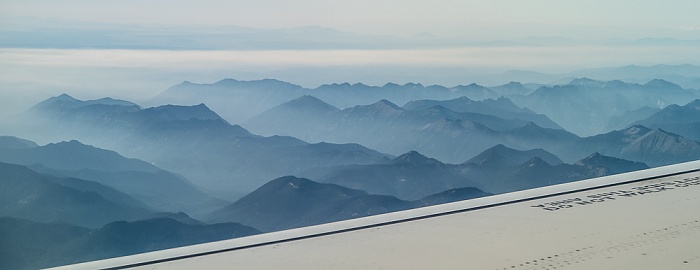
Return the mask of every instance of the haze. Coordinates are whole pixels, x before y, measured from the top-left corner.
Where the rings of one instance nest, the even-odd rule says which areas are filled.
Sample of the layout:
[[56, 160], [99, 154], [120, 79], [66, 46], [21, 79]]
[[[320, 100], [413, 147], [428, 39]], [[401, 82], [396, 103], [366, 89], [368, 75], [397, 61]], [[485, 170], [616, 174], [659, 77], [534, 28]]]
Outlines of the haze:
[[18, 112], [46, 97], [65, 92], [86, 99], [108, 96], [138, 101], [145, 100], [184, 80], [209, 83], [228, 77], [244, 80], [274, 78], [310, 87], [336, 82], [360, 82], [382, 86], [385, 82], [453, 85], [473, 83], [506, 83], [480, 80], [481, 76], [517, 69], [551, 73], [563, 73], [580, 69], [612, 66], [670, 64], [700, 64], [700, 23], [694, 11], [700, 10], [700, 4], [696, 1], [517, 1], [314, 1], [229, 1], [207, 0], [200, 1], [2, 1], [0, 7], [0, 78], [1, 114]]

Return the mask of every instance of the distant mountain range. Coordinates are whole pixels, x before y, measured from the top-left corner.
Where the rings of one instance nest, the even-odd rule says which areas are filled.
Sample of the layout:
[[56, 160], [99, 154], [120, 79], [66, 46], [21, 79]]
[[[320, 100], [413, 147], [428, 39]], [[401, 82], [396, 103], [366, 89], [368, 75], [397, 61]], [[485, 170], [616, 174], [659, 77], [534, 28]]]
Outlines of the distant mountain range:
[[698, 91], [684, 89], [677, 85], [663, 80], [656, 79], [643, 84], [627, 83], [620, 81], [597, 81], [584, 78], [571, 80], [568, 84], [541, 87], [529, 94], [524, 96], [516, 95], [509, 97], [516, 105], [529, 108], [538, 113], [544, 114], [566, 129], [577, 134], [589, 136], [609, 131], [604, 129], [612, 118], [643, 107], [662, 108], [671, 104], [684, 104], [698, 98]]
[[321, 99], [335, 107], [342, 108], [348, 108], [361, 104], [369, 104], [384, 99], [396, 104], [404, 104], [412, 101], [429, 99], [444, 100], [465, 97], [474, 100], [495, 99], [501, 96], [498, 92], [505, 91], [526, 92], [531, 91], [521, 85], [510, 84], [492, 89], [475, 84], [450, 88], [438, 85], [426, 86], [419, 84], [410, 83], [402, 85], [388, 83], [382, 86], [370, 86], [359, 83], [327, 84], [314, 89], [309, 89], [289, 83], [270, 79], [251, 81], [240, 81], [232, 79], [227, 79], [211, 84], [198, 84], [187, 82], [171, 87], [147, 102], [148, 106], [156, 106], [162, 104], [192, 105], [200, 103], [205, 103], [218, 112], [226, 119], [235, 123], [241, 123], [264, 111], [293, 99], [308, 95]]
[[[543, 150], [518, 151], [499, 145], [488, 150], [466, 163], [457, 165], [445, 164], [413, 151], [400, 156], [385, 164], [340, 166], [314, 170], [305, 174], [321, 182], [290, 176], [282, 177], [271, 181], [230, 205], [213, 212], [207, 220], [211, 222], [238, 222], [250, 225], [263, 231], [274, 231], [390, 212], [486, 196], [495, 193], [502, 193], [649, 168], [645, 164], [608, 157], [595, 153], [572, 165], [564, 164], [555, 156]], [[550, 166], [543, 158], [555, 164]]]
[[[441, 160], [452, 162], [460, 162], [491, 146], [503, 141], [508, 131], [518, 129], [528, 124], [530, 120], [555, 128], [561, 128], [545, 116], [536, 114], [516, 106], [506, 99], [474, 101], [465, 97], [445, 101], [423, 100], [411, 102], [402, 108], [385, 99], [369, 105], [360, 105], [340, 110], [312, 96], [303, 96], [271, 109], [245, 122], [246, 126], [259, 133], [289, 135], [312, 141], [356, 142], [377, 150], [394, 154], [398, 154], [413, 150], [424, 152]], [[520, 136], [516, 131], [513, 136]]]
[[[147, 105], [171, 104], [192, 105], [205, 102], [226, 119], [235, 123], [241, 123], [260, 113], [291, 100], [306, 95], [311, 95], [341, 109], [348, 108], [361, 104], [370, 104], [383, 99], [395, 104], [405, 104], [412, 101], [423, 100], [447, 100], [466, 97], [472, 100], [496, 99], [500, 97], [507, 97], [520, 107], [526, 107], [535, 112], [546, 115], [560, 126], [579, 135], [593, 135], [611, 130], [604, 130], [611, 118], [643, 107], [662, 108], [671, 104], [684, 104], [699, 97], [698, 91], [684, 89], [677, 85], [661, 79], [651, 79], [641, 84], [618, 81], [599, 81], [578, 77], [567, 82], [554, 85], [539, 85], [532, 89], [516, 82], [494, 87], [486, 87], [475, 84], [447, 87], [437, 85], [427, 86], [412, 83], [401, 85], [389, 83], [381, 87], [347, 83], [323, 85], [315, 89], [308, 89], [292, 84], [275, 80], [243, 81], [228, 79], [212, 84], [195, 84], [187, 82], [170, 88], [148, 102]], [[550, 127], [537, 121], [529, 120]]]
[[[151, 209], [174, 212], [183, 211], [196, 215], [210, 208], [225, 205], [225, 201], [212, 198], [200, 190], [187, 180], [180, 176], [164, 170], [144, 161], [136, 159], [129, 159], [114, 152], [85, 145], [77, 141], [71, 141], [37, 146], [32, 145], [22, 148], [4, 148], [0, 143], [0, 162], [4, 162], [25, 165], [38, 172], [55, 176], [75, 178], [93, 181], [113, 188], [129, 195], [146, 204]], [[12, 137], [3, 137], [5, 141], [11, 141]], [[18, 142], [22, 141], [29, 142], [18, 138], [13, 139]]]
[[65, 94], [44, 100], [23, 113], [1, 120], [0, 133], [18, 136], [0, 136], [0, 239], [6, 240], [0, 248], [1, 265], [28, 269], [128, 254], [385, 213], [608, 175], [700, 159], [700, 100], [697, 92], [663, 80], [651, 80], [641, 84], [618, 81], [600, 81], [582, 78], [553, 85], [510, 83], [492, 88], [474, 84], [453, 87], [387, 84], [379, 87], [356, 84], [328, 84], [312, 90], [278, 80], [240, 81], [229, 79], [213, 84], [185, 83], [172, 87], [152, 100], [154, 107], [144, 108], [132, 102], [107, 98], [82, 101]]
[[400, 156], [386, 164], [342, 166], [313, 170], [301, 175], [326, 183], [332, 183], [377, 194], [388, 195], [407, 200], [417, 200], [435, 193], [450, 189], [458, 188], [475, 187], [487, 192], [495, 194], [573, 181], [612, 174], [649, 168], [645, 164], [600, 155], [596, 153], [571, 165], [562, 163], [560, 159], [545, 150], [539, 149], [521, 151], [498, 145], [485, 151], [464, 163], [455, 165], [442, 163], [413, 151]]
[[684, 105], [680, 105], [672, 104], [653, 114], [648, 117], [635, 122], [636, 124], [654, 128], [662, 129], [666, 131], [671, 132], [696, 141], [700, 141], [700, 99], [696, 99]]
[[682, 86], [682, 88], [700, 90], [700, 66], [685, 64], [680, 65], [659, 65], [643, 66], [633, 65], [576, 70], [576, 71], [565, 73], [544, 73], [525, 70], [513, 70], [497, 74], [476, 76], [469, 78], [473, 81], [486, 85], [497, 85], [512, 81], [516, 81], [547, 85], [559, 84], [570, 81], [576, 78], [590, 78], [595, 80], [606, 81], [619, 80], [631, 83], [636, 83], [643, 84], [655, 79], [660, 79], [673, 82]]
[[174, 106], [170, 105], [144, 109], [131, 105], [117, 105], [96, 101], [82, 101], [64, 95], [48, 99], [35, 106], [16, 119], [14, 133], [35, 140], [58, 140], [70, 138], [105, 149], [113, 149], [125, 155], [148, 161], [166, 170], [180, 174], [212, 194], [229, 198], [243, 195], [273, 178], [302, 171], [309, 168], [347, 164], [370, 164], [385, 160], [386, 155], [356, 144], [332, 144], [326, 143], [310, 144], [295, 138], [278, 136], [266, 137], [254, 135], [237, 125], [231, 125], [204, 105], [186, 106]]
[[[444, 101], [425, 100], [410, 102], [402, 108], [386, 100], [367, 105], [362, 105], [342, 110], [311, 96], [303, 96], [266, 111], [244, 124], [257, 132], [268, 134], [282, 134], [295, 136], [311, 141], [355, 142], [395, 155], [415, 150], [449, 163], [460, 163], [493, 145], [502, 144], [512, 148], [523, 149], [543, 148], [571, 163], [587, 156], [578, 149], [585, 147], [610, 156], [647, 163], [652, 166], [666, 165], [700, 158], [692, 146], [697, 143], [687, 139], [667, 140], [664, 145], [648, 144], [643, 138], [615, 139], [615, 135], [606, 136], [600, 135], [581, 138], [560, 128], [545, 116], [538, 115], [514, 105], [507, 99], [473, 101], [465, 97]], [[692, 112], [675, 117], [682, 119], [694, 119], [692, 113], [696, 109], [686, 109]], [[687, 134], [699, 129], [685, 123]], [[538, 120], [540, 124], [555, 127], [547, 128], [526, 120]], [[659, 129], [660, 136], [672, 135]], [[605, 84], [600, 82], [586, 81], [595, 85]], [[469, 111], [473, 112], [458, 112], [453, 110]], [[507, 118], [501, 118], [493, 115], [500, 115]], [[607, 134], [617, 133], [612, 131]]]
[[660, 129], [651, 129], [640, 125], [636, 125], [626, 129], [584, 138], [571, 147], [571, 152], [575, 149], [585, 149], [598, 152], [602, 154], [645, 163], [655, 167], [700, 159], [700, 142], [691, 140], [676, 134], [670, 133]]
[[[64, 222], [81, 226], [95, 228], [116, 220], [134, 220], [150, 215], [152, 211], [138, 206], [134, 199], [127, 195], [110, 188], [98, 184], [94, 182], [75, 185], [69, 182], [78, 180], [63, 180], [37, 173], [24, 166], [4, 163], [0, 163], [1, 186], [3, 187], [0, 191], [0, 216], [6, 216], [27, 219], [39, 222]], [[64, 181], [68, 183], [64, 185]]]

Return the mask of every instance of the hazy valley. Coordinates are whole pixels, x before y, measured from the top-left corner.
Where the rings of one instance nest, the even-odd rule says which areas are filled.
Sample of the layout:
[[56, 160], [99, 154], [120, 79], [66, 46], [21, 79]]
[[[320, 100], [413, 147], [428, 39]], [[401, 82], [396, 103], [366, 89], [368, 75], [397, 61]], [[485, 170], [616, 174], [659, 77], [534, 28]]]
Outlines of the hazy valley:
[[452, 87], [415, 84], [372, 86], [361, 84], [330, 84], [311, 89], [276, 80], [244, 81], [228, 79], [212, 84], [183, 83], [172, 87], [143, 104], [109, 98], [82, 101], [66, 94], [47, 98], [23, 112], [0, 120], [0, 224], [0, 237], [4, 238], [0, 254], [4, 265], [18, 269], [30, 269], [124, 255], [348, 219], [574, 181], [700, 159], [700, 90], [686, 88], [658, 78], [644, 83], [579, 79], [551, 85], [513, 82], [493, 88], [474, 84]]

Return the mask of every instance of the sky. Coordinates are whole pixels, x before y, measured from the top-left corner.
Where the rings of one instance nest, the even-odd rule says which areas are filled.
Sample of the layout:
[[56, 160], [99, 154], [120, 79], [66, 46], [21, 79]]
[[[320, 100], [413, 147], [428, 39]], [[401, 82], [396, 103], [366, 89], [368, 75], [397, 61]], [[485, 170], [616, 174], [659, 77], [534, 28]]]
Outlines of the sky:
[[629, 65], [686, 64], [700, 65], [700, 20], [696, 14], [700, 7], [700, 0], [651, 1], [507, 0], [473, 1], [458, 0], [404, 1], [269, 0], [247, 1], [213, 0], [188, 1], [176, 0], [112, 0], [90, 1], [66, 0], [0, 0], [0, 115], [18, 111], [51, 95], [67, 93], [83, 99], [109, 96], [141, 102], [182, 81], [212, 83], [225, 78], [251, 79], [274, 78], [313, 88], [325, 83], [360, 82], [372, 85], [413, 82], [451, 86], [476, 82], [480, 76], [519, 69], [550, 73], [559, 73], [588, 68]]
[[[341, 1], [335, 0], [298, 0], [294, 1], [276, 0], [240, 1], [214, 0], [186, 1], [180, 0], [137, 1], [133, 0], [69, 1], [59, 0], [2, 0], [2, 18], [30, 16], [43, 18], [66, 19], [90, 22], [172, 25], [198, 24], [203, 25], [234, 25], [257, 28], [284, 28], [304, 26], [320, 26], [361, 33], [411, 35], [426, 32], [443, 35], [500, 36], [505, 37], [531, 33], [551, 32], [555, 34], [585, 35], [591, 38], [633, 36], [642, 37], [649, 34], [669, 34], [679, 37], [697, 37], [700, 25], [696, 10], [700, 10], [700, 2], [692, 0], [653, 1], [623, 0], [612, 1], [600, 0], [527, 0], [492, 0], [488, 1], [458, 0], [433, 0], [429, 1], [403, 0], [376, 1], [368, 0]], [[590, 27], [601, 31], [597, 33], [564, 33], [566, 26]], [[494, 29], [502, 29], [506, 33], [490, 33]], [[529, 29], [534, 26], [545, 29]], [[602, 31], [604, 27], [611, 31]]]

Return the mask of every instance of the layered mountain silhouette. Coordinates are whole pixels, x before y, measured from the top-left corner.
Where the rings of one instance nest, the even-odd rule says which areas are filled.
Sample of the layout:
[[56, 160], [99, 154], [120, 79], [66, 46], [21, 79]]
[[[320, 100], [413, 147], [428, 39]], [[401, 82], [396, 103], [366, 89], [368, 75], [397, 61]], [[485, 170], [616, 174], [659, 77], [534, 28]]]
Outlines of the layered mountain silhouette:
[[180, 176], [164, 170], [142, 160], [126, 158], [113, 151], [101, 149], [83, 144], [77, 141], [70, 141], [17, 149], [7, 149], [0, 147], [0, 162], [5, 162], [26, 165], [39, 172], [56, 176], [76, 178], [93, 181], [113, 188], [129, 195], [146, 204], [149, 208], [169, 212], [187, 211], [195, 215], [210, 208], [225, 205], [225, 201], [212, 198], [200, 190], [187, 180]]
[[436, 106], [440, 106], [456, 112], [469, 113], [475, 113], [496, 116], [503, 119], [518, 119], [527, 122], [532, 122], [542, 127], [546, 128], [561, 129], [559, 125], [555, 123], [546, 116], [541, 114], [537, 114], [528, 109], [521, 108], [512, 103], [508, 98], [502, 97], [495, 99], [488, 99], [481, 101], [475, 101], [465, 97], [461, 97], [456, 99], [440, 101], [441, 100], [419, 100], [409, 102], [402, 107], [408, 110], [425, 110]]
[[12, 136], [0, 136], [0, 149], [23, 149], [30, 148], [38, 146], [35, 142], [19, 138]]
[[501, 144], [500, 144], [486, 150], [478, 155], [465, 162], [466, 163], [472, 163], [497, 168], [500, 166], [512, 166], [521, 164], [533, 158], [537, 157], [551, 165], [556, 165], [564, 163], [558, 157], [542, 149], [534, 149], [525, 151], [521, 151], [509, 148]]
[[646, 164], [639, 162], [630, 161], [622, 159], [613, 158], [602, 155], [598, 153], [594, 153], [583, 160], [578, 161], [575, 165], [584, 166], [590, 168], [599, 168], [603, 170], [603, 173], [607, 175], [612, 174], [616, 174], [633, 171], [641, 170], [649, 168]]
[[39, 222], [64, 222], [81, 226], [95, 228], [116, 220], [136, 220], [153, 212], [134, 205], [133, 200], [127, 195], [92, 182], [93, 187], [74, 188], [70, 184], [62, 185], [62, 181], [50, 176], [42, 175], [24, 166], [4, 163], [0, 163], [0, 170], [2, 185], [0, 200], [0, 216], [6, 216], [27, 219]]
[[343, 220], [545, 186], [700, 159], [700, 102], [697, 92], [663, 80], [652, 80], [642, 84], [581, 78], [557, 85], [510, 83], [492, 88], [474, 84], [447, 87], [414, 83], [377, 86], [343, 83], [309, 89], [277, 80], [241, 81], [228, 79], [212, 84], [185, 83], [174, 86], [152, 99], [146, 108], [128, 101], [109, 98], [82, 101], [65, 94], [42, 101], [25, 112], [2, 120], [0, 132], [14, 136], [0, 136], [0, 240], [0, 259], [4, 268], [31, 269], [155, 250]]
[[[2, 244], [0, 247], [0, 256], [3, 268], [10, 269], [36, 269], [60, 265], [66, 263], [60, 262], [60, 258], [48, 258], [44, 259], [44, 255], [49, 251], [59, 249], [68, 242], [88, 234], [92, 230], [85, 228], [69, 224], [57, 223], [43, 223], [30, 221], [25, 219], [21, 219], [8, 217], [0, 217], [0, 239], [2, 239]], [[74, 258], [64, 258], [69, 262]], [[50, 262], [40, 262], [47, 259]]]
[[516, 105], [529, 108], [538, 113], [544, 114], [566, 129], [577, 134], [588, 136], [608, 131], [604, 129], [612, 117], [646, 106], [654, 108], [663, 107], [672, 104], [683, 104], [698, 98], [698, 94], [694, 91], [684, 89], [677, 85], [663, 80], [655, 79], [644, 84], [628, 83], [620, 81], [598, 81], [585, 78], [575, 79], [564, 85], [546, 86], [541, 87], [526, 95], [520, 95], [508, 96]]
[[237, 125], [231, 125], [204, 105], [186, 106], [170, 105], [144, 109], [133, 106], [95, 104], [91, 101], [78, 101], [65, 95], [46, 100], [23, 114], [23, 123], [30, 123], [31, 127], [24, 129], [28, 138], [43, 137], [71, 138], [105, 149], [113, 149], [125, 155], [138, 158], [155, 164], [159, 167], [182, 175], [207, 191], [223, 197], [239, 197], [254, 189], [270, 179], [312, 168], [345, 164], [370, 164], [384, 160], [386, 155], [356, 144], [310, 144], [292, 137], [275, 136], [265, 137], [254, 135]]
[[210, 217], [211, 222], [241, 222], [267, 232], [367, 216], [409, 209], [411, 208], [474, 198], [491, 195], [475, 188], [460, 190], [450, 190], [414, 201], [402, 200], [392, 196], [369, 194], [363, 190], [352, 189], [333, 184], [319, 183], [308, 179], [291, 176], [285, 176], [268, 182], [248, 195], [229, 205], [213, 212]]
[[696, 141], [700, 141], [700, 99], [696, 99], [682, 106], [674, 104], [668, 106], [644, 119], [639, 119], [636, 124], [654, 128], [662, 129], [666, 131], [675, 133]]
[[209, 105], [216, 111], [225, 116], [227, 120], [238, 123], [271, 107], [302, 95], [303, 88], [297, 85], [271, 79], [252, 81], [241, 81], [233, 79], [225, 79], [213, 84], [199, 84], [186, 82], [173, 86], [151, 99], [147, 104], [153, 106], [165, 104], [184, 105], [188, 106], [203, 103]]
[[446, 190], [460, 188], [475, 187], [490, 193], [502, 193], [614, 174], [649, 168], [644, 164], [595, 154], [573, 164], [566, 164], [552, 154], [542, 149], [523, 151], [508, 148], [502, 145], [497, 145], [461, 164], [446, 164], [424, 156], [416, 152], [409, 152], [385, 164], [344, 166], [312, 170], [303, 175], [321, 182], [336, 184], [377, 194], [388, 195], [407, 200], [416, 200]]
[[631, 126], [635, 123], [639, 121], [643, 120], [660, 111], [660, 108], [654, 108], [647, 106], [643, 106], [643, 107], [630, 111], [624, 113], [610, 118], [608, 123], [606, 127], [609, 130], [617, 130], [624, 129]]
[[182, 223], [170, 218], [156, 218], [129, 222], [124, 221], [112, 222], [79, 238], [73, 240], [62, 246], [60, 250], [50, 251], [46, 256], [60, 259], [69, 258], [74, 260], [69, 262], [64, 261], [60, 264], [74, 263], [135, 254], [164, 249], [241, 237], [261, 233], [256, 229], [236, 223], [222, 223], [207, 225], [192, 225]]
[[660, 129], [651, 129], [640, 125], [637, 125], [621, 130], [584, 138], [575, 144], [570, 151], [577, 149], [584, 149], [597, 152], [607, 156], [612, 156], [634, 161], [642, 162], [651, 166], [659, 166], [672, 164], [700, 159], [700, 143]]
[[[543, 147], [557, 142], [546, 141], [539, 145], [531, 143], [529, 138], [518, 139], [522, 133], [517, 130], [532, 123], [528, 120], [534, 120], [548, 126], [559, 127], [546, 117], [519, 108], [506, 99], [479, 101], [473, 101], [465, 97], [453, 100], [443, 101], [426, 100], [411, 102], [402, 108], [387, 100], [381, 100], [369, 105], [362, 105], [340, 110], [312, 96], [304, 96], [273, 108], [253, 118], [245, 123], [248, 128], [262, 134], [280, 134], [289, 135], [312, 141], [355, 142], [383, 152], [397, 155], [412, 150], [423, 152], [443, 161], [459, 162], [482, 151], [491, 146], [504, 142], [514, 147]], [[568, 133], [559, 129], [552, 129], [552, 132]], [[459, 112], [443, 106], [444, 105], [459, 110]], [[491, 114], [501, 115], [508, 118], [502, 118]], [[569, 139], [576, 139], [572, 133]]]
[[[149, 105], [166, 104], [192, 105], [200, 103], [210, 104], [228, 120], [239, 123], [249, 120], [253, 116], [293, 99], [306, 95], [312, 95], [338, 108], [348, 108], [361, 104], [369, 104], [378, 100], [386, 99], [395, 104], [404, 104], [408, 102], [420, 100], [447, 100], [466, 97], [472, 100], [496, 99], [505, 96], [521, 107], [526, 107], [538, 113], [547, 115], [558, 125], [577, 134], [588, 136], [609, 131], [622, 126], [613, 126], [606, 130], [610, 118], [647, 106], [653, 108], [664, 107], [671, 104], [684, 104], [699, 97], [695, 91], [684, 89], [677, 85], [664, 80], [654, 79], [643, 84], [622, 82], [617, 80], [607, 81], [598, 81], [586, 78], [579, 78], [562, 85], [542, 86], [533, 90], [516, 81], [500, 86], [486, 87], [475, 84], [446, 87], [437, 85], [429, 86], [413, 83], [402, 85], [390, 83], [383, 86], [370, 86], [359, 83], [326, 84], [314, 89], [308, 89], [295, 85], [275, 80], [243, 81], [228, 79], [212, 84], [195, 84], [187, 82], [170, 88], [152, 100]], [[538, 122], [532, 121], [547, 127], [552, 127]]]
[[[361, 83], [351, 84], [347, 83], [322, 85], [314, 89], [310, 89], [289, 83], [271, 79], [248, 81], [241, 81], [233, 79], [225, 79], [212, 84], [200, 84], [185, 82], [167, 89], [146, 103], [151, 106], [156, 106], [161, 104], [192, 105], [203, 103], [209, 105], [226, 119], [233, 122], [240, 123], [249, 119], [253, 116], [293, 99], [306, 95], [311, 95], [327, 102], [338, 108], [347, 108], [361, 104], [369, 104], [378, 100], [386, 99], [396, 104], [403, 104], [415, 100], [434, 99], [443, 100], [459, 98], [464, 96], [473, 100], [495, 99], [499, 97], [504, 90], [518, 88], [517, 84], [511, 83], [495, 90], [475, 84], [446, 87], [437, 85], [427, 86], [416, 83], [409, 83], [402, 85], [388, 83], [382, 86], [369, 86]], [[525, 90], [519, 89], [514, 93], [521, 93]]]

